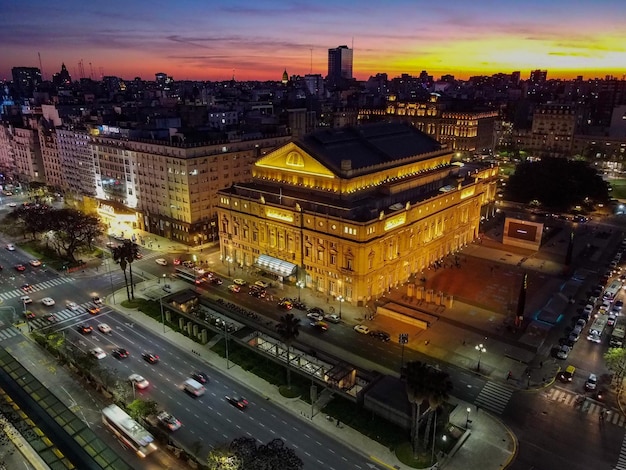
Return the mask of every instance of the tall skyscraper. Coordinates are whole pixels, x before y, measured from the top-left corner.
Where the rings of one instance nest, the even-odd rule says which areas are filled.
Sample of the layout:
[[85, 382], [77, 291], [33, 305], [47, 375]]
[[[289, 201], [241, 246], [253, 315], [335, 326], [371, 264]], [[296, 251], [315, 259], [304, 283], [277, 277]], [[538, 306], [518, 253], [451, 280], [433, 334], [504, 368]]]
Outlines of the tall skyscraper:
[[353, 67], [353, 50], [344, 45], [328, 50], [328, 73], [327, 80], [332, 84], [336, 84], [340, 83], [344, 80], [351, 80], [353, 77], [352, 73]]
[[15, 89], [21, 97], [32, 97], [36, 86], [42, 82], [42, 76], [39, 68], [33, 67], [13, 67], [12, 70], [13, 85]]

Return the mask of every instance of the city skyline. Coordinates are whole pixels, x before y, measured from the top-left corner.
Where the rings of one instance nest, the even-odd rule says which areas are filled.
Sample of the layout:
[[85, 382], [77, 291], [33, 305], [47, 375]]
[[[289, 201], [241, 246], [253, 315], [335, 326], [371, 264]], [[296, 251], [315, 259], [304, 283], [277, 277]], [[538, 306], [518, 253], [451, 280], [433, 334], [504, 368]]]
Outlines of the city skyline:
[[544, 2], [530, 0], [518, 6], [487, 1], [474, 2], [468, 11], [466, 2], [452, 1], [436, 7], [424, 1], [399, 0], [389, 4], [348, 0], [338, 4], [325, 0], [312, 4], [271, 0], [231, 2], [216, 0], [209, 5], [198, 0], [182, 0], [171, 5], [137, 0], [132, 2], [110, 1], [106, 10], [74, 0], [60, 0], [53, 3], [33, 0], [6, 5], [0, 24], [0, 40], [4, 46], [0, 64], [0, 78], [10, 79], [12, 67], [27, 66], [38, 67], [41, 53], [43, 77], [48, 80], [65, 63], [73, 78], [81, 78], [78, 63], [82, 60], [85, 77], [106, 75], [153, 80], [156, 72], [164, 72], [178, 80], [226, 80], [234, 75], [237, 80], [279, 80], [285, 68], [290, 75], [312, 73], [326, 76], [328, 49], [344, 45], [354, 48], [354, 77], [362, 81], [377, 73], [387, 73], [391, 78], [404, 73], [417, 75], [423, 70], [436, 77], [449, 73], [459, 78], [520, 70], [525, 79], [533, 69], [548, 69], [548, 78], [600, 77], [614, 75], [621, 79], [626, 71], [626, 33], [619, 27], [626, 19], [626, 3], [614, 0], [601, 0], [592, 4], [581, 0]]

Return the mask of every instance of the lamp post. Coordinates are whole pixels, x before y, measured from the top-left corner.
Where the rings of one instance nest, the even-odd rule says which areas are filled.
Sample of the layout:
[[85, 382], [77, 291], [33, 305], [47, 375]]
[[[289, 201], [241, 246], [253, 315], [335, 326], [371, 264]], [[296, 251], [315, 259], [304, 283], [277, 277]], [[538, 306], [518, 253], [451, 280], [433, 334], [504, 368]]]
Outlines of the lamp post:
[[228, 338], [228, 333], [227, 326], [226, 322], [223, 322], [224, 326], [225, 349], [227, 364], [227, 371], [230, 367], [229, 362], [229, 357]]
[[301, 299], [301, 290], [303, 286], [304, 288], [304, 282], [300, 280], [298, 281], [297, 281], [296, 285], [298, 288], [298, 300], [300, 303]]
[[471, 422], [471, 420], [469, 418], [471, 410], [470, 406], [469, 408], [468, 406], [466, 409], [467, 416], [466, 414], [466, 430]]
[[481, 357], [482, 353], [486, 352], [486, 349], [482, 343], [480, 344], [475, 346], [475, 348], [479, 353], [477, 367], [476, 371], [480, 371], [480, 369]]
[[226, 261], [228, 269], [228, 275], [230, 278], [231, 274], [231, 269], [232, 257], [228, 256], [226, 257]]
[[337, 298], [337, 299], [339, 302], [339, 317], [341, 320], [342, 316], [342, 304], [344, 301], [345, 300], [343, 296], [341, 295], [340, 294]]

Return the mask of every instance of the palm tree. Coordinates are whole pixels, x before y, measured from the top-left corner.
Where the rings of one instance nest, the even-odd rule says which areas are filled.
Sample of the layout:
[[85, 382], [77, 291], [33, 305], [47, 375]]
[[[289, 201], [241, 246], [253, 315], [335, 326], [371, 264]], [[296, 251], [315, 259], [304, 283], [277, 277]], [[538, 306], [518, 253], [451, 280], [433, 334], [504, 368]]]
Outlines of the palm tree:
[[[124, 273], [125, 283], [128, 300], [134, 299], [134, 286], [132, 270], [132, 263], [138, 258], [139, 252], [139, 248], [136, 243], [126, 239], [122, 244], [112, 248], [112, 253], [114, 261], [119, 264]], [[126, 268], [129, 267], [130, 281], [130, 290], [129, 287], [129, 281], [126, 274]]]
[[290, 349], [293, 342], [297, 337], [299, 335], [300, 319], [291, 313], [287, 313], [280, 318], [276, 328], [279, 335], [287, 347], [287, 375], [288, 389], [291, 389], [290, 353]]
[[404, 371], [405, 375], [406, 387], [407, 395], [412, 407], [411, 430], [411, 443], [413, 451], [413, 455], [416, 459], [419, 448], [419, 429], [421, 413], [421, 403], [429, 397], [429, 376], [432, 369], [429, 365], [420, 361], [411, 361], [406, 363]]
[[120, 245], [112, 247], [111, 251], [113, 259], [117, 264], [119, 264], [124, 274], [125, 283], [127, 294], [127, 298], [129, 301], [131, 300], [128, 282], [128, 278], [126, 273], [127, 263], [125, 254], [124, 249], [124, 245]]
[[434, 414], [436, 419], [436, 413], [438, 409], [445, 401], [449, 399], [449, 394], [452, 390], [452, 383], [447, 373], [432, 368], [429, 374], [429, 393], [427, 398], [429, 403], [429, 410], [428, 419], [424, 435], [424, 449], [429, 445], [431, 433], [430, 430]]

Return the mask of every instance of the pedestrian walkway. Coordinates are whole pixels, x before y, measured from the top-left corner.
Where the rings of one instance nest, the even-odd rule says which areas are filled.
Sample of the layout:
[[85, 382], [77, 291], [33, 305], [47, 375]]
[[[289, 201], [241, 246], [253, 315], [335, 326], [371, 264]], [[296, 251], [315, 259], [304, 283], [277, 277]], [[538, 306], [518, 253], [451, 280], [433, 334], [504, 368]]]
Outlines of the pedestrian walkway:
[[625, 435], [620, 451], [617, 464], [616, 465], [613, 470], [626, 470], [626, 435]]
[[616, 409], [612, 409], [604, 404], [587, 397], [582, 402], [578, 402], [581, 396], [573, 392], [556, 387], [554, 387], [544, 392], [543, 396], [550, 400], [570, 407], [577, 408], [582, 412], [598, 418], [604, 413], [604, 422], [613, 424], [619, 427], [626, 427], [626, 420], [623, 414]]
[[50, 288], [67, 283], [73, 282], [75, 280], [70, 277], [59, 277], [50, 280], [35, 284], [31, 285], [29, 291], [27, 292], [21, 289], [16, 289], [2, 293], [0, 293], [0, 299], [7, 300], [22, 296], [28, 293], [33, 292], [41, 291]]
[[4, 341], [22, 334], [22, 332], [17, 328], [13, 326], [10, 326], [10, 327], [0, 330], [0, 342]]
[[500, 383], [488, 381], [482, 389], [475, 401], [475, 405], [478, 407], [484, 408], [497, 414], [502, 414], [508, 403], [515, 389]]
[[[88, 307], [92, 306], [93, 302], [84, 302], [86, 303], [79, 304], [76, 310], [72, 310], [68, 308], [58, 311], [52, 312], [48, 315], [52, 315], [55, 317], [50, 320], [46, 319], [47, 315], [43, 317], [38, 317], [28, 321], [32, 328], [43, 328], [57, 322], [69, 320], [88, 313]], [[107, 311], [106, 307], [101, 309], [100, 313], [106, 313]]]

